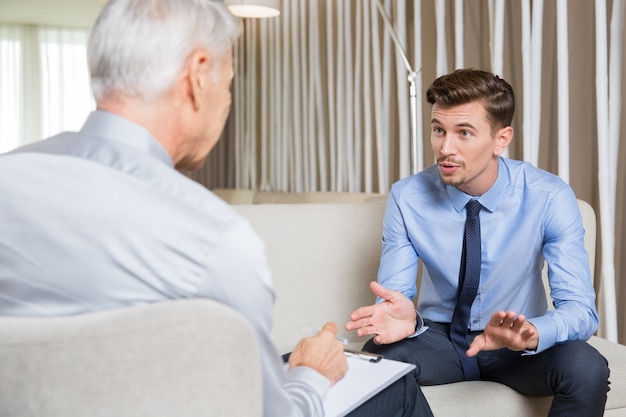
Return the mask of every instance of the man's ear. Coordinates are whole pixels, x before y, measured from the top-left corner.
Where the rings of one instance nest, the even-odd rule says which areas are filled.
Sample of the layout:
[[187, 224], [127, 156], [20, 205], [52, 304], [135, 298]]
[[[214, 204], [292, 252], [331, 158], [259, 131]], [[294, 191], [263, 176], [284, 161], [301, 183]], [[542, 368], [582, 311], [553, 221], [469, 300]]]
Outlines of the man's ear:
[[211, 61], [209, 55], [203, 49], [196, 49], [190, 56], [187, 61], [187, 77], [189, 98], [193, 106], [194, 110], [198, 110], [202, 102], [200, 98], [207, 94], [209, 88], [210, 66]]
[[499, 130], [496, 135], [496, 146], [494, 150], [494, 155], [500, 156], [509, 145], [511, 143], [513, 136], [513, 129], [510, 125]]

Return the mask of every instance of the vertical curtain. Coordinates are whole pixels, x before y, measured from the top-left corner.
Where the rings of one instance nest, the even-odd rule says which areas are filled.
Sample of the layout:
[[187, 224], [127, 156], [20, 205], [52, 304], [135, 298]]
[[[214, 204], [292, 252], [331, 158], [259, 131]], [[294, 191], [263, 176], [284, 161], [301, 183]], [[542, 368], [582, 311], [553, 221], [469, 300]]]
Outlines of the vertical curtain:
[[[621, 54], [623, 43], [620, 39], [623, 33], [624, 7], [623, 1], [614, 1], [611, 22], [611, 34], [607, 37], [607, 4], [602, 0], [595, 1], [596, 32], [596, 100], [599, 178], [600, 216], [601, 231], [615, 230], [615, 216], [617, 172], [619, 145], [619, 124], [621, 109], [620, 89], [622, 75]], [[604, 304], [605, 320], [602, 328], [612, 341], [618, 337], [615, 289], [615, 236], [611, 233], [601, 233], [602, 250], [601, 265], [601, 285]], [[608, 52], [610, 42], [611, 55]]]
[[[273, 19], [244, 21], [244, 33], [235, 49], [234, 105], [230, 120], [233, 136], [225, 136], [207, 162], [205, 169], [212, 170], [214, 165], [223, 163], [217, 157], [224, 148], [235, 152], [240, 176], [235, 182], [222, 182], [208, 179], [207, 185], [290, 191], [352, 191], [385, 192], [394, 180], [410, 174], [409, 85], [406, 72], [379, 16], [374, 1], [295, 0], [283, 3], [281, 16]], [[404, 0], [393, 2], [386, 0], [386, 8], [392, 12], [392, 20], [414, 14], [413, 2]], [[411, 18], [399, 26], [405, 47], [420, 50], [410, 41], [415, 35], [415, 25]], [[204, 173], [194, 173], [193, 178], [207, 177]], [[419, 62], [421, 58], [412, 56], [413, 62]], [[399, 123], [400, 118], [408, 123]]]
[[40, 135], [44, 137], [66, 130], [77, 130], [81, 127], [89, 112], [93, 110], [95, 106], [91, 93], [89, 74], [86, 59], [86, 47], [88, 31], [80, 29], [63, 29], [42, 27], [37, 29], [38, 43], [40, 49], [42, 128]]
[[36, 141], [65, 130], [77, 130], [83, 123], [87, 115], [95, 106], [91, 93], [86, 58], [87, 29], [78, 29], [43, 27], [28, 25], [0, 25], [0, 154], [18, 146]]
[[18, 26], [0, 26], [0, 153], [8, 151], [18, 146], [21, 142], [24, 128], [23, 124], [19, 122], [22, 118], [22, 91], [23, 79], [28, 78], [28, 74], [23, 72], [22, 59], [24, 53], [21, 40], [24, 35]]
[[[513, 125], [515, 138], [508, 150], [509, 158], [529, 160], [543, 169], [562, 176], [572, 186], [578, 197], [592, 204], [598, 216], [598, 246], [595, 276], [601, 322], [600, 335], [614, 339], [611, 321], [615, 321], [620, 342], [626, 342], [626, 281], [620, 277], [626, 269], [625, 193], [626, 181], [625, 146], [621, 146], [626, 120], [624, 108], [618, 105], [626, 90], [621, 80], [625, 34], [618, 24], [615, 29], [596, 35], [597, 27], [614, 19], [623, 26], [623, 0], [596, 0], [608, 10], [600, 17], [593, 2], [578, 0], [563, 2], [483, 0], [460, 2], [453, 0], [383, 0], [411, 62], [419, 69], [420, 167], [432, 165], [433, 153], [423, 138], [429, 138], [429, 108], [423, 100], [423, 89], [452, 63], [499, 72], [516, 90], [517, 112]], [[410, 174], [410, 126], [406, 72], [379, 16], [374, 0], [284, 0], [280, 18], [244, 21], [244, 33], [236, 48], [233, 110], [222, 142], [211, 156], [202, 175], [206, 186], [291, 191], [346, 191], [387, 192], [393, 182]], [[603, 74], [608, 78], [610, 61], [613, 68], [604, 98], [597, 97]], [[604, 41], [611, 46], [605, 58], [599, 55]], [[602, 174], [604, 167], [613, 167], [614, 179]], [[610, 135], [612, 145], [606, 152], [603, 143]], [[616, 314], [610, 312], [613, 295], [616, 301]], [[612, 200], [604, 196], [605, 182]]]

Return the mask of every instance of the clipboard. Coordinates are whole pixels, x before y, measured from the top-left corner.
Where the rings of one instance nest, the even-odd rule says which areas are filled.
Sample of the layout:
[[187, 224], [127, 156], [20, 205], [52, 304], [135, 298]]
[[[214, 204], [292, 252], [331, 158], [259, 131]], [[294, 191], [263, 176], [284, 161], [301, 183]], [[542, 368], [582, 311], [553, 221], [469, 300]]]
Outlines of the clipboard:
[[325, 417], [343, 417], [414, 369], [416, 365], [382, 358], [374, 361], [366, 360], [353, 355], [348, 355], [348, 370], [345, 376], [330, 389], [324, 401]]

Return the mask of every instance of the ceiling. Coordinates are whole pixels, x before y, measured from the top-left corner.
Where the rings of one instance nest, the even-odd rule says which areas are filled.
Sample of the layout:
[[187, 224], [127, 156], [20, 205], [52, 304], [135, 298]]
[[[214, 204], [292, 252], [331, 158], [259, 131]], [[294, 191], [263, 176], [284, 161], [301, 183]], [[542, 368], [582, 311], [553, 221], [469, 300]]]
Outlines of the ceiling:
[[86, 27], [86, 28], [91, 26], [106, 0], [0, 0], [0, 23], [10, 23], [33, 24], [57, 26]]

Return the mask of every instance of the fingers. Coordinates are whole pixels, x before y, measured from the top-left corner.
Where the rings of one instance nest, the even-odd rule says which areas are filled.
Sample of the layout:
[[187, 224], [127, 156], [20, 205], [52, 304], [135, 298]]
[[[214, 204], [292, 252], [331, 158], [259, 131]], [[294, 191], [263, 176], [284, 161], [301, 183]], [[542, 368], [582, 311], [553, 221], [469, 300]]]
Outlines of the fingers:
[[490, 320], [489, 326], [490, 325], [495, 327], [510, 328], [517, 332], [521, 329], [526, 321], [526, 317], [522, 314], [518, 315], [513, 311], [503, 312], [505, 311], [500, 311], [493, 314]]
[[515, 332], [520, 332], [526, 321], [525, 316], [524, 316], [520, 314], [515, 317], [512, 322], [511, 327]]
[[362, 307], [351, 314], [351, 321], [345, 324], [345, 329], [349, 331], [356, 330], [357, 336], [360, 337], [376, 333], [375, 322], [376, 324], [376, 316], [381, 308], [381, 306], [377, 304], [370, 306]]
[[332, 333], [333, 338], [334, 337], [336, 336], [338, 331], [338, 327], [336, 323], [332, 322], [329, 322], [325, 324], [321, 330], [320, 333], [324, 332], [328, 332]]
[[481, 335], [476, 336], [470, 345], [466, 353], [467, 356], [470, 357], [476, 356], [482, 349], [483, 351], [483, 347], [485, 344], [485, 335], [483, 334], [479, 334]]
[[370, 317], [373, 316], [376, 310], [376, 304], [373, 305], [361, 307], [353, 312], [352, 314], [351, 312], [350, 318], [352, 322], [356, 322]]
[[500, 311], [493, 314], [488, 324], [485, 328], [484, 333], [476, 337], [467, 352], [468, 356], [472, 356], [483, 350], [492, 350], [504, 347], [516, 351], [527, 349], [535, 349], [538, 342], [538, 337], [536, 329], [531, 323], [527, 321], [525, 316], [521, 314], [517, 314], [513, 311]]
[[343, 350], [343, 344], [336, 339], [338, 327], [335, 323], [330, 322], [325, 324], [320, 332], [315, 336], [301, 339], [290, 355], [289, 360], [290, 367], [305, 366], [315, 370], [330, 380], [331, 385], [335, 383], [344, 376], [347, 370], [347, 362]]
[[371, 340], [377, 345], [382, 345], [392, 343], [393, 341], [387, 339], [384, 335], [378, 334]]
[[371, 283], [370, 281], [370, 288], [374, 295], [383, 299], [389, 299], [391, 296], [392, 292], [376, 281], [372, 281]]
[[491, 317], [488, 325], [497, 327], [501, 325], [506, 315], [507, 314], [503, 311], [499, 311], [495, 313], [491, 316]]
[[522, 330], [521, 335], [526, 349], [533, 350], [537, 349], [539, 341], [539, 336], [537, 330], [533, 324], [527, 321], [526, 321]]
[[[394, 301], [397, 297], [399, 295], [403, 296], [399, 293], [395, 291], [391, 291], [386, 288], [377, 282], [373, 280], [370, 284], [370, 288], [374, 295], [385, 300]], [[356, 322], [363, 319], [369, 318], [376, 314], [378, 310], [378, 304], [373, 304], [375, 305], [365, 306], [360, 308], [351, 313], [350, 318], [352, 322]], [[347, 330], [352, 330], [356, 327], [352, 326], [352, 328]]]
[[[344, 327], [346, 330], [351, 331], [356, 330], [359, 337], [360, 337], [370, 334], [374, 334], [371, 332], [369, 333], [362, 329], [372, 326], [373, 322], [373, 318], [377, 313], [380, 308], [380, 306], [376, 304], [373, 305], [361, 307], [350, 314], [350, 322], [346, 323]], [[375, 281], [370, 282], [370, 287], [375, 296], [385, 299], [389, 296], [390, 291]]]
[[413, 302], [400, 292], [389, 290], [377, 282], [374, 281], [370, 283], [371, 290], [376, 296], [385, 300], [374, 305], [362, 307], [354, 311], [350, 316], [351, 321], [345, 324], [346, 330], [351, 331], [355, 330], [358, 337], [374, 335], [374, 342], [378, 344], [388, 344], [402, 339], [414, 333], [415, 329], [416, 317], [415, 308]]
[[397, 291], [390, 290], [385, 287], [381, 284], [376, 281], [372, 281], [370, 284], [370, 288], [373, 293], [378, 297], [384, 300], [389, 301], [394, 304], [402, 301], [407, 298], [403, 294]]
[[498, 326], [503, 328], [512, 330], [514, 334], [519, 334], [522, 339], [527, 340], [532, 337], [536, 335], [536, 329], [531, 323], [527, 321], [525, 316], [522, 314], [516, 315], [514, 311], [510, 311], [505, 313], [503, 317], [499, 322]]

